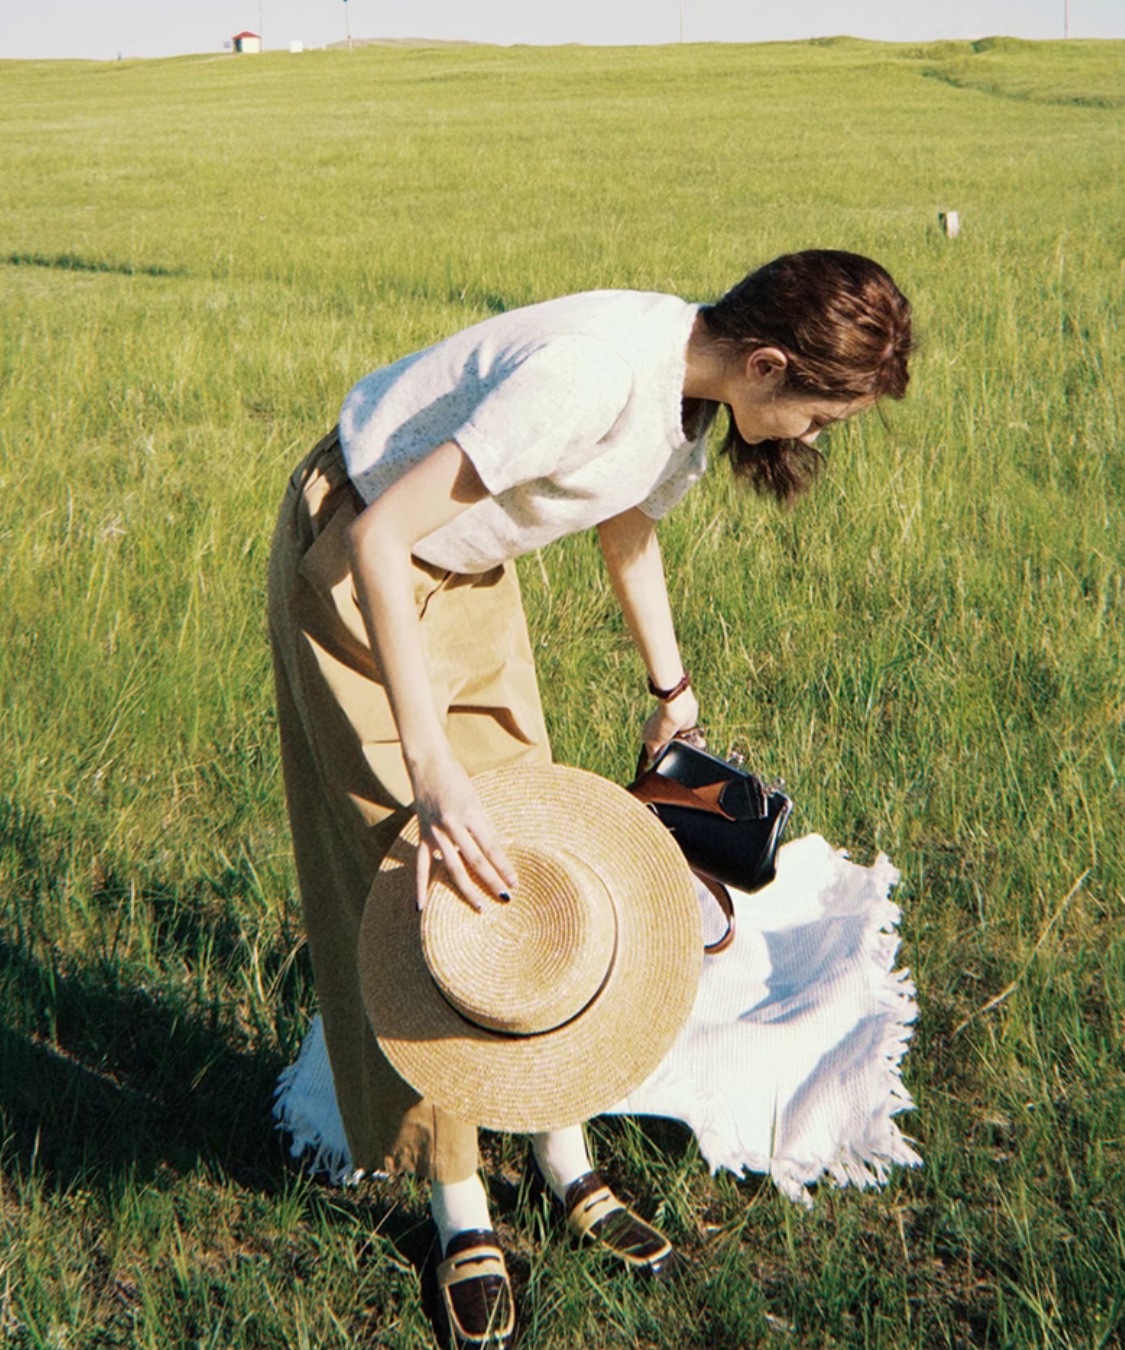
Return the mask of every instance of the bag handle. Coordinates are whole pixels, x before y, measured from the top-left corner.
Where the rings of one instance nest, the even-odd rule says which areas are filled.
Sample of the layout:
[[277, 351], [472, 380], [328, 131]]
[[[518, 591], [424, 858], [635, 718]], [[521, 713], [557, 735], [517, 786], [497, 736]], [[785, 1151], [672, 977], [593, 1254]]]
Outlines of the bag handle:
[[719, 906], [727, 920], [727, 929], [716, 941], [704, 945], [704, 953], [708, 956], [714, 956], [726, 950], [733, 942], [735, 935], [735, 912], [732, 898], [726, 884], [693, 870], [693, 874], [708, 890]]

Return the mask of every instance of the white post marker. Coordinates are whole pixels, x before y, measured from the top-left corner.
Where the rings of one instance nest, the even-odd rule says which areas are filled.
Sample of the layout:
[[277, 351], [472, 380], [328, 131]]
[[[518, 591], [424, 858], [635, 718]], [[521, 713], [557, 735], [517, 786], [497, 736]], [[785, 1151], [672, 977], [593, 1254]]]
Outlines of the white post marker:
[[939, 223], [944, 234], [949, 238], [954, 238], [958, 236], [959, 232], [959, 216], [957, 211], [943, 211], [939, 213]]

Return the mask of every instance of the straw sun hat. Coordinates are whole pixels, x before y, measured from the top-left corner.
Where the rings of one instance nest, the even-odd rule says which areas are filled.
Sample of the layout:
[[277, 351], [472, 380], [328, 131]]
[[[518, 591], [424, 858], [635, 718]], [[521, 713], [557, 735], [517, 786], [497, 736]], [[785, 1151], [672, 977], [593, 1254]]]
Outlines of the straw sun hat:
[[519, 877], [507, 904], [481, 894], [479, 913], [452, 888], [439, 867], [420, 916], [415, 901], [416, 818], [412, 818], [392, 846], [372, 886], [362, 923], [359, 954], [363, 999], [378, 1042], [397, 1072], [425, 1098], [458, 1119], [496, 1130], [534, 1132], [575, 1124], [614, 1106], [658, 1066], [690, 1012], [703, 962], [700, 911], [689, 869], [667, 830], [622, 788], [585, 771], [554, 765], [520, 765], [488, 772], [473, 779], [481, 802], [496, 826]]

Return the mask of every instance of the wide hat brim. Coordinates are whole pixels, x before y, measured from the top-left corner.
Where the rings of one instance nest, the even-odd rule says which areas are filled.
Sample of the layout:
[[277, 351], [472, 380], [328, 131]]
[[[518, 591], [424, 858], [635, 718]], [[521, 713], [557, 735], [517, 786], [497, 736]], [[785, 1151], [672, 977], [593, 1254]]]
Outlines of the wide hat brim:
[[[359, 962], [362, 996], [376, 1040], [395, 1069], [421, 1096], [459, 1120], [500, 1131], [539, 1132], [580, 1122], [611, 1108], [648, 1077], [665, 1056], [691, 1011], [702, 967], [701, 916], [690, 870], [673, 840], [654, 815], [621, 788], [589, 772], [557, 765], [518, 765], [477, 775], [473, 787], [509, 850], [562, 849], [593, 871], [612, 902], [616, 946], [605, 981], [582, 1010], [557, 1027], [525, 1035], [487, 1029], [458, 1013], [434, 981], [424, 953], [421, 918], [416, 905], [417, 820], [413, 817], [390, 848], [369, 893], [360, 933]], [[454, 892], [438, 867], [426, 904], [457, 902], [457, 922], [472, 923], [480, 917]]]

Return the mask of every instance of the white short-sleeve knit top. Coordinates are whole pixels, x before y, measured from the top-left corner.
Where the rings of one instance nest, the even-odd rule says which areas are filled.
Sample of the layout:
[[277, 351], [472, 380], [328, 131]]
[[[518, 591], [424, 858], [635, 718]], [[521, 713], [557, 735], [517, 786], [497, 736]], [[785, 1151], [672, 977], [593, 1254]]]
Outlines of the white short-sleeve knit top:
[[682, 411], [687, 345], [699, 308], [671, 295], [626, 291], [596, 291], [569, 296], [500, 314], [366, 376], [347, 395], [340, 414], [340, 438], [348, 473], [368, 503], [439, 445], [454, 440], [470, 459], [490, 495], [417, 544], [414, 551], [426, 562], [458, 572], [479, 572], [637, 506], [656, 519], [674, 506], [705, 469], [708, 416], [695, 437], [684, 435]]

